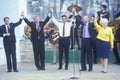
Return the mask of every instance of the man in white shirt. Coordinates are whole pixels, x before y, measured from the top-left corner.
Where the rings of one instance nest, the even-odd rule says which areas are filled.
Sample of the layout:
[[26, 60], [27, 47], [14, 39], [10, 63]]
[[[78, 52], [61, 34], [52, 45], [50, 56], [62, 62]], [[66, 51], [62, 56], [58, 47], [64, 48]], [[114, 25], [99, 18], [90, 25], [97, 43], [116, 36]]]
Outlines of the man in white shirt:
[[70, 31], [72, 24], [73, 20], [71, 20], [71, 22], [66, 21], [68, 20], [66, 15], [63, 15], [62, 18], [62, 22], [58, 22], [52, 15], [52, 20], [58, 28], [59, 30], [60, 37], [59, 38], [59, 44], [58, 42], [59, 48], [59, 66], [58, 70], [62, 69], [62, 63], [63, 53], [65, 53], [65, 70], [68, 70], [69, 60], [69, 52], [70, 38]]

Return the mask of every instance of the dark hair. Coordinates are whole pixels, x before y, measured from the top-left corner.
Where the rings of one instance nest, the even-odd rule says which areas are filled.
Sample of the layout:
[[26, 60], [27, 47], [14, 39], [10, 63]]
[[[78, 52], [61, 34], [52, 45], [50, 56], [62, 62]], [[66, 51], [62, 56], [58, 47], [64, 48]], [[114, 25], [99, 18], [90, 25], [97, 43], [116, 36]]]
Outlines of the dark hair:
[[9, 19], [9, 17], [4, 17], [3, 21], [4, 20], [5, 22], [5, 19]]
[[68, 18], [67, 17], [66, 15], [62, 15], [62, 19], [64, 17]]
[[100, 5], [106, 10], [107, 6], [103, 4], [104, 5]]

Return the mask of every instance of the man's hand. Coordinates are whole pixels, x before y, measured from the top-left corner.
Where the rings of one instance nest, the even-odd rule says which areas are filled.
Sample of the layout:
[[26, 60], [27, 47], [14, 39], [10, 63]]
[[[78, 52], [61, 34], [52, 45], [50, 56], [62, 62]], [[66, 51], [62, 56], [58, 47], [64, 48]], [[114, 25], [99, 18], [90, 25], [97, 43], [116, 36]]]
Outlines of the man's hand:
[[5, 36], [10, 36], [10, 33], [6, 33]]
[[95, 11], [94, 16], [96, 19], [98, 16], [98, 15]]
[[50, 8], [50, 13], [53, 14], [53, 8]]
[[74, 8], [72, 8], [72, 12], [73, 14], [76, 13], [76, 9]]
[[96, 11], [94, 14], [95, 19], [94, 17], [95, 22], [96, 20], [97, 22], [98, 16], [97, 12]]
[[49, 12], [51, 13], [51, 17], [53, 17], [53, 8], [50, 8]]
[[24, 11], [21, 12], [21, 17], [24, 17]]

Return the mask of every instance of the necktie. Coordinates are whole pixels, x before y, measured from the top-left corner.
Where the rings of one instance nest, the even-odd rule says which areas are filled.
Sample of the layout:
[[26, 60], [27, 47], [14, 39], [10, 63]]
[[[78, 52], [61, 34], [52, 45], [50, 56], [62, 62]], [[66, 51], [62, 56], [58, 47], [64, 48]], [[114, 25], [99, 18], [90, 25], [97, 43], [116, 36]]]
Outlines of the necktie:
[[63, 38], [65, 35], [65, 23], [63, 23]]
[[10, 33], [10, 26], [7, 26], [7, 33]]
[[36, 28], [37, 32], [40, 32], [40, 26], [38, 24]]
[[84, 25], [83, 30], [83, 38], [85, 38], [86, 26], [87, 25]]

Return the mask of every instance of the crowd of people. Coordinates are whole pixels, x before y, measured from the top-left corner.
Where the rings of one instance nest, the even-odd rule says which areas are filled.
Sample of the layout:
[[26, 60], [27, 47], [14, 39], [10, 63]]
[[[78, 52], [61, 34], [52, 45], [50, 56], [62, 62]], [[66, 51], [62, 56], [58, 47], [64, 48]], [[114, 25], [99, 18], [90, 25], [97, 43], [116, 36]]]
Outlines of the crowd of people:
[[[81, 65], [80, 71], [86, 71], [88, 70], [89, 72], [93, 71], [93, 63], [97, 64], [97, 58], [101, 58], [100, 59], [102, 65], [102, 69], [101, 72], [103, 73], [107, 73], [107, 71], [108, 59], [110, 54], [110, 50], [112, 50], [112, 48], [115, 55], [115, 64], [120, 64], [120, 35], [120, 27], [118, 27], [115, 31], [113, 35], [113, 32], [112, 27], [109, 27], [108, 24], [110, 15], [108, 11], [106, 11], [106, 5], [101, 5], [100, 10], [100, 11], [94, 13], [93, 16], [89, 17], [86, 15], [82, 16], [78, 15], [76, 9], [74, 8], [72, 9], [72, 13], [73, 13], [68, 19], [66, 15], [63, 15], [62, 18], [62, 22], [57, 21], [55, 18], [53, 13], [55, 12], [51, 8], [47, 17], [44, 21], [41, 21], [39, 17], [37, 15], [34, 19], [34, 21], [30, 21], [25, 17], [24, 12], [21, 12], [21, 17], [19, 21], [15, 23], [10, 22], [10, 21], [9, 17], [5, 17], [4, 20], [4, 24], [0, 26], [0, 36], [3, 37], [3, 41], [5, 50], [7, 65], [8, 72], [12, 72], [12, 67], [14, 72], [18, 72], [17, 66], [16, 53], [16, 47], [15, 43], [16, 43], [15, 35], [14, 31], [15, 27], [16, 27], [22, 23], [22, 20], [24, 20], [27, 25], [30, 26], [31, 30], [32, 30], [31, 35], [31, 40], [33, 48], [34, 57], [35, 65], [38, 71], [41, 70], [45, 70], [45, 44], [44, 27], [48, 22], [51, 19], [52, 22], [58, 27], [59, 31], [59, 40], [58, 44], [59, 60], [59, 65], [58, 70], [59, 70], [63, 69], [63, 54], [65, 57], [65, 64], [64, 69], [66, 70], [68, 70], [69, 66], [69, 49], [75, 49], [75, 39], [77, 42], [78, 46], [78, 50], [80, 50], [81, 60], [80, 59]], [[56, 64], [56, 53], [57, 45], [53, 45], [54, 49], [54, 53], [53, 58], [54, 56], [53, 63], [54, 64]], [[119, 17], [120, 15], [120, 13], [119, 13], [115, 15], [115, 19]], [[78, 38], [81, 38], [81, 46], [80, 46], [79, 42], [80, 43]], [[78, 29], [80, 29], [80, 36], [78, 36]], [[115, 35], [114, 39], [113, 36], [114, 35]], [[87, 65], [88, 63], [88, 67], [87, 69]], [[69, 18], [69, 22], [68, 20]], [[70, 46], [71, 44], [71, 48]]]

